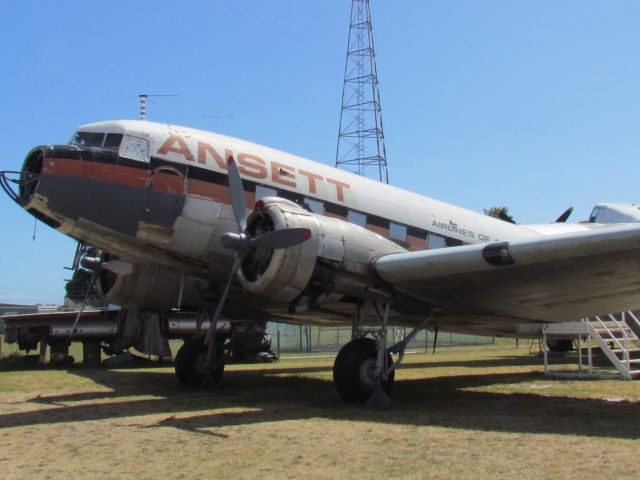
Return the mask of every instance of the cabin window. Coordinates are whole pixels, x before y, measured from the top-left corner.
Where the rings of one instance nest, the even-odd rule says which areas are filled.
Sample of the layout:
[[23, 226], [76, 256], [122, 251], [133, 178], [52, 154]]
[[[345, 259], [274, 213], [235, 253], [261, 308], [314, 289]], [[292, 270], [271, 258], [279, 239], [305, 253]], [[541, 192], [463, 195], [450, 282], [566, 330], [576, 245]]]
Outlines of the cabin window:
[[324, 206], [323, 202], [313, 199], [309, 198], [305, 198], [304, 203], [308, 208], [311, 212], [316, 214], [321, 215], [324, 213]]
[[443, 248], [445, 247], [445, 239], [439, 235], [431, 234], [432, 233], [428, 234], [428, 249], [432, 249]]
[[277, 196], [277, 190], [272, 188], [267, 187], [262, 185], [256, 185], [255, 196], [256, 200], [262, 198], [272, 196]]
[[406, 241], [407, 231], [407, 226], [391, 222], [389, 228], [389, 234], [392, 239], [402, 241]]
[[120, 150], [120, 155], [123, 157], [135, 160], [144, 161], [148, 161], [148, 141], [142, 138], [129, 135], [125, 135]]
[[70, 142], [70, 144], [82, 146], [88, 146], [101, 147], [106, 133], [90, 132], [76, 132]]
[[347, 222], [363, 227], [363, 229], [366, 225], [366, 215], [357, 211], [349, 210], [347, 218]]

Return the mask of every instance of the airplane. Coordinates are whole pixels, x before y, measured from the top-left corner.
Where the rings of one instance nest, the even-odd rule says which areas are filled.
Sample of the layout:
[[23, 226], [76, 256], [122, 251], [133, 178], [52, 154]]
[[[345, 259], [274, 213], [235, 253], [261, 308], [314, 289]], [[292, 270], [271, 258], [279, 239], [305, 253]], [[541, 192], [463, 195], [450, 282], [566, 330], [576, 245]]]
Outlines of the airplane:
[[[546, 323], [574, 321], [595, 315], [639, 307], [640, 225], [567, 224], [562, 221], [541, 225], [513, 224], [251, 142], [196, 129], [147, 121], [115, 120], [79, 126], [68, 144], [35, 146], [27, 155], [20, 172], [1, 172], [2, 185], [16, 203], [45, 224], [102, 252], [99, 256], [83, 259], [111, 304], [158, 310], [193, 307], [211, 320], [182, 345], [175, 359], [176, 376], [186, 386], [214, 385], [224, 372], [224, 337], [215, 333], [222, 312], [233, 321], [247, 319], [323, 325], [352, 325], [353, 339], [340, 349], [333, 367], [334, 384], [340, 397], [347, 402], [387, 402], [408, 341], [421, 329], [524, 338], [539, 337]], [[405, 338], [391, 345], [386, 335], [389, 324], [412, 328]]]

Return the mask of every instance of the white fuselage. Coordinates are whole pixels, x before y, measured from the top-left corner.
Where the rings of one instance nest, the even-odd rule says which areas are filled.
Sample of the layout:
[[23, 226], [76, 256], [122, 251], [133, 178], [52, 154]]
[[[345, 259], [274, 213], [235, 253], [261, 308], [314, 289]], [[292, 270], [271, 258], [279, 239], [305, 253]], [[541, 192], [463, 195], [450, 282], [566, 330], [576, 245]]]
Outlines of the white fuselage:
[[[331, 206], [342, 207], [347, 213], [345, 220], [349, 221], [351, 216], [362, 221], [362, 216], [381, 219], [400, 226], [401, 235], [404, 227], [411, 227], [406, 243], [408, 248], [421, 243], [412, 241], [411, 230], [418, 229], [432, 235], [427, 240], [443, 237], [465, 243], [476, 243], [518, 239], [543, 234], [552, 234], [588, 228], [581, 225], [552, 224], [541, 226], [515, 225], [475, 212], [296, 156], [245, 141], [200, 130], [142, 121], [110, 121], [81, 126], [78, 131], [118, 132], [148, 141], [148, 156], [164, 159], [169, 162], [225, 174], [227, 156], [232, 155], [238, 160], [242, 177], [278, 192], [293, 192], [325, 205], [324, 215], [345, 216], [333, 213]], [[208, 197], [199, 191], [187, 187], [186, 194], [187, 200]], [[364, 220], [366, 227], [384, 235], [385, 228], [376, 227], [379, 222]], [[444, 245], [436, 241], [431, 247]]]

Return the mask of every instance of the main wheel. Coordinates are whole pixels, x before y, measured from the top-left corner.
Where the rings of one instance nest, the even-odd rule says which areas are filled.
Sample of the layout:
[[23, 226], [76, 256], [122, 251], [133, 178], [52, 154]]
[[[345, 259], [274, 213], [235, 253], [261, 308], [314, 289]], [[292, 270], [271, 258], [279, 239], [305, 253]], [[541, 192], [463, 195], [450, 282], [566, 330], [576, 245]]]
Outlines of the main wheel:
[[[341, 349], [336, 358], [333, 369], [334, 384], [340, 397], [347, 402], [364, 402], [369, 399], [378, 384], [374, 375], [375, 371], [377, 353], [375, 340], [368, 338], [359, 338], [349, 342]], [[381, 382], [381, 386], [385, 393], [390, 394], [393, 385], [395, 370], [388, 375], [388, 379]], [[387, 364], [392, 365], [392, 357], [387, 352]]]
[[209, 385], [211, 382], [218, 383], [222, 377], [224, 370], [224, 348], [222, 342], [216, 342], [216, 364], [214, 369], [207, 371], [206, 365], [207, 357], [207, 347], [204, 343], [204, 336], [187, 340], [177, 353], [175, 360], [175, 372], [178, 379], [182, 385], [187, 387], [196, 388]]

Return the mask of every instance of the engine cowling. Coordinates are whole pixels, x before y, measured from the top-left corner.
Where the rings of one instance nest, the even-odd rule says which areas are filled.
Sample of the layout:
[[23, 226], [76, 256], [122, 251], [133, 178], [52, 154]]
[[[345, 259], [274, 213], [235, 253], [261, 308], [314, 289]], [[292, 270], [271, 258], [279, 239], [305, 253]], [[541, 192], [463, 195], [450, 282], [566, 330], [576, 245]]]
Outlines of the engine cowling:
[[372, 261], [382, 255], [407, 251], [394, 242], [366, 229], [339, 219], [321, 216], [306, 210], [294, 202], [275, 197], [263, 198], [261, 207], [252, 213], [247, 220], [247, 229], [253, 237], [271, 230], [300, 227], [310, 229], [312, 233], [310, 239], [296, 246], [284, 249], [272, 250], [259, 247], [252, 250], [244, 259], [238, 273], [238, 278], [243, 287], [250, 292], [287, 302], [304, 299], [299, 305], [311, 302], [316, 304], [325, 301], [334, 301], [344, 295], [355, 295], [361, 297], [386, 295], [384, 291], [378, 290], [380, 281], [371, 269]]
[[109, 303], [129, 308], [142, 306], [149, 309], [164, 310], [177, 307], [178, 303], [194, 307], [203, 306], [201, 293], [207, 289], [207, 282], [189, 277], [185, 277], [170, 271], [147, 265], [138, 265], [135, 272], [128, 275], [118, 275], [108, 271], [101, 272], [98, 284], [100, 291]]

